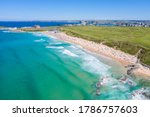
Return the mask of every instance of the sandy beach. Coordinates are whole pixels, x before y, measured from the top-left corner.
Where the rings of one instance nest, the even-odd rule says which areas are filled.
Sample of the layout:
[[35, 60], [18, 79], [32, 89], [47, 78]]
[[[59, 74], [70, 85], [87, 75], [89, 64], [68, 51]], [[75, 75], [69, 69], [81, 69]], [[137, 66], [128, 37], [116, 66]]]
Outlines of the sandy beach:
[[92, 52], [95, 52], [96, 54], [103, 55], [110, 57], [118, 61], [124, 65], [124, 66], [136, 64], [136, 66], [138, 66], [138, 68], [136, 68], [133, 72], [139, 75], [141, 75], [150, 76], [150, 69], [146, 67], [145, 67], [138, 63], [137, 65], [137, 57], [134, 56], [115, 49], [107, 46], [101, 43], [97, 43], [90, 41], [80, 38], [70, 36], [62, 32], [56, 32], [58, 33], [51, 31], [46, 31], [44, 32], [43, 33], [53, 38], [60, 39], [58, 40], [63, 40], [71, 43], [79, 45], [85, 49], [86, 49]]

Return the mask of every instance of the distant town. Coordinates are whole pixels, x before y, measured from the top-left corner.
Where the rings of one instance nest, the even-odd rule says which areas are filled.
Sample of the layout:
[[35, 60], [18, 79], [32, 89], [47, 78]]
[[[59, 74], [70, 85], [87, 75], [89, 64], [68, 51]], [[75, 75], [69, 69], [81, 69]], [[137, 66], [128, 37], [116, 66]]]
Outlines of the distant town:
[[77, 25], [81, 26], [79, 25], [84, 26], [90, 26], [88, 25], [95, 26], [117, 26], [132, 27], [150, 27], [150, 20], [78, 20], [73, 22], [77, 22], [73, 24], [67, 24], [67, 26], [72, 26]]

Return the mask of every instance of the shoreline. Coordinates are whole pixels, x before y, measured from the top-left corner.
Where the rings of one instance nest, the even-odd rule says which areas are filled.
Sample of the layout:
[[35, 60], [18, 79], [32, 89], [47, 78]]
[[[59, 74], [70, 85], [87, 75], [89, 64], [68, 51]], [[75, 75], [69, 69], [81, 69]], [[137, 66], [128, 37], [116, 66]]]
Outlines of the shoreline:
[[123, 65], [125, 66], [130, 65], [136, 64], [139, 67], [137, 68], [132, 72], [138, 75], [147, 76], [149, 77], [150, 75], [150, 69], [136, 62], [138, 61], [137, 57], [134, 56], [115, 49], [107, 46], [101, 43], [98, 43], [86, 40], [81, 38], [75, 37], [70, 36], [62, 32], [46, 31], [41, 33], [48, 35], [46, 36], [48, 36], [71, 43], [79, 45], [85, 49], [86, 49], [99, 55], [103, 55], [114, 59], [119, 62]]

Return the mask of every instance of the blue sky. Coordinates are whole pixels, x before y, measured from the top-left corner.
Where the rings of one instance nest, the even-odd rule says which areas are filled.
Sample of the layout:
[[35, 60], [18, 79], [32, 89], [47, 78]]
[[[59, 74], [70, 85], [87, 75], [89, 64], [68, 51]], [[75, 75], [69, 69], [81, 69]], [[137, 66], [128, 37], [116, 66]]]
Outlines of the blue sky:
[[124, 20], [129, 19], [133, 19], [142, 20], [140, 19], [146, 20], [150, 20], [150, 0], [0, 0], [0, 20], [67, 20], [88, 19], [119, 19]]

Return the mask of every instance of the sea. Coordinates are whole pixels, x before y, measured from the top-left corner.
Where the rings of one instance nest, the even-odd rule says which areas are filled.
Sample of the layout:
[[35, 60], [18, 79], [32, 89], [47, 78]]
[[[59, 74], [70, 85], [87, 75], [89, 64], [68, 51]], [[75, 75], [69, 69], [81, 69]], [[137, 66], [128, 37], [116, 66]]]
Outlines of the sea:
[[[110, 58], [106, 57], [102, 55], [100, 56], [90, 52], [84, 49], [80, 46], [66, 42], [50, 37], [39, 32], [17, 32], [7, 29], [1, 29], [0, 32], [0, 100], [135, 100], [150, 100], [150, 80], [147, 78], [143, 78], [145, 76], [127, 75], [125, 67], [118, 62]], [[10, 22], [4, 23], [0, 22], [0, 26], [19, 27], [26, 27], [35, 25], [39, 25], [42, 23], [45, 27], [47, 22], [29, 22]], [[57, 22], [55, 26], [68, 24], [67, 23]], [[49, 22], [49, 26], [54, 26], [54, 22]]]
[[0, 21], [0, 26], [8, 27], [12, 28], [16, 27], [20, 28], [21, 27], [32, 27], [36, 25], [38, 25], [42, 27], [49, 26], [62, 26], [72, 24], [77, 24], [80, 22], [76, 21], [72, 21], [74, 22], [68, 21]]

